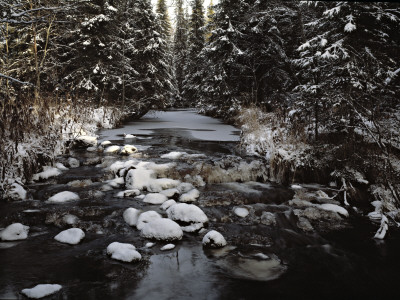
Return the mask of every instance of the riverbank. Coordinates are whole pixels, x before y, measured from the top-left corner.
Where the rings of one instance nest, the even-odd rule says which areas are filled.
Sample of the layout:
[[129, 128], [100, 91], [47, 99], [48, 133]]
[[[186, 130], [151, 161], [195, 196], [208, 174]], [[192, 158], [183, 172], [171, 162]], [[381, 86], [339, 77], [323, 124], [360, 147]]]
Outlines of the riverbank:
[[[235, 124], [241, 127], [241, 145], [248, 153], [262, 157], [269, 163], [269, 180], [287, 185], [293, 184], [316, 183], [329, 186], [336, 191], [335, 197], [343, 206], [360, 211], [373, 222], [380, 225], [380, 231], [389, 224], [397, 227], [400, 219], [399, 196], [400, 185], [396, 179], [400, 176], [399, 151], [392, 143], [391, 153], [387, 153], [378, 146], [368, 133], [358, 131], [358, 140], [350, 145], [346, 139], [346, 134], [326, 132], [318, 142], [310, 142], [307, 136], [306, 128], [292, 130], [295, 125], [291, 117], [294, 112], [289, 112], [285, 118], [279, 117], [274, 113], [267, 113], [255, 107], [240, 109], [235, 119]], [[376, 236], [382, 238], [385, 234]]]
[[[112, 128], [121, 122], [124, 116], [119, 110], [113, 107], [97, 107], [93, 105], [68, 104], [62, 108], [50, 107], [38, 109], [32, 109], [29, 115], [30, 122], [24, 122], [31, 125], [20, 128], [19, 138], [14, 138], [13, 135], [6, 131], [2, 142], [3, 146], [0, 152], [0, 187], [0, 198], [11, 200], [16, 200], [25, 199], [24, 185], [31, 179], [34, 174], [42, 170], [44, 166], [50, 165], [54, 163], [56, 157], [68, 151], [68, 144], [80, 136], [95, 136], [97, 131], [101, 128]], [[14, 125], [10, 121], [10, 128]]]

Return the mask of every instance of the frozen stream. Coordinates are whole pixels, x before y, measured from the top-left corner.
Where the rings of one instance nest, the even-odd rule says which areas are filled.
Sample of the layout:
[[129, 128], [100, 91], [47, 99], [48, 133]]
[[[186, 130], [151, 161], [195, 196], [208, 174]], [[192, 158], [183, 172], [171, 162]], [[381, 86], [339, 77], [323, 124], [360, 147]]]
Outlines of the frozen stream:
[[[62, 285], [61, 291], [45, 299], [316, 299], [368, 299], [395, 295], [397, 291], [400, 245], [397, 232], [393, 231], [386, 241], [377, 242], [371, 238], [376, 229], [370, 222], [354, 213], [347, 217], [317, 208], [327, 201], [322, 192], [330, 194], [332, 189], [317, 185], [308, 185], [300, 191], [268, 182], [266, 162], [240, 152], [238, 148], [239, 130], [215, 119], [197, 115], [194, 111], [179, 110], [174, 111], [150, 113], [138, 121], [127, 123], [122, 128], [99, 131], [99, 142], [109, 140], [114, 145], [134, 144], [140, 152], [130, 156], [79, 149], [57, 159], [68, 166], [68, 158], [73, 157], [80, 161], [80, 166], [63, 172], [59, 176], [30, 184], [31, 200], [15, 202], [0, 202], [0, 228], [16, 222], [31, 226], [27, 240], [12, 242], [0, 242], [0, 299], [22, 299], [21, 290], [42, 283], [54, 283]], [[130, 161], [160, 164], [174, 164], [159, 177], [192, 183], [200, 192], [200, 197], [193, 203], [203, 210], [209, 220], [202, 232], [184, 233], [182, 240], [173, 242], [177, 247], [166, 252], [159, 249], [168, 242], [151, 240], [141, 236], [139, 230], [123, 221], [123, 212], [130, 207], [145, 211], [154, 210], [166, 218], [166, 212], [157, 205], [144, 203], [142, 199], [134, 196], [120, 198], [116, 195], [127, 188], [122, 184], [111, 187], [109, 181], [115, 177], [108, 167], [117, 161], [125, 162]], [[114, 241], [133, 244], [142, 256], [142, 261], [129, 263], [112, 260], [106, 253], [107, 246]], [[84, 229], [85, 237], [78, 245], [63, 244], [54, 240], [54, 236], [71, 226]], [[202, 247], [202, 238], [209, 230], [216, 230], [225, 236], [227, 246], [220, 249], [210, 249]], [[73, 191], [81, 197], [79, 201], [57, 204], [47, 203], [49, 197], [61, 191]], [[309, 200], [313, 207], [302, 206], [302, 202], [291, 201], [299, 198]], [[152, 248], [144, 247], [149, 242], [156, 242]], [[123, 134], [131, 134], [137, 137], [126, 139]]]

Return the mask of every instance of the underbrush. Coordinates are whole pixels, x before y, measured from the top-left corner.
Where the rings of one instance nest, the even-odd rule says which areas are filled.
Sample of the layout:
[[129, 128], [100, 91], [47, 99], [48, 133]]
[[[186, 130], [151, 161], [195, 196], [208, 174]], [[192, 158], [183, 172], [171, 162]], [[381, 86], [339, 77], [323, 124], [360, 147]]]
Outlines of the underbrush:
[[66, 142], [75, 138], [79, 135], [94, 135], [99, 128], [110, 128], [115, 126], [123, 116], [116, 108], [106, 107], [97, 107], [93, 104], [69, 101], [59, 103], [44, 99], [36, 103], [26, 99], [19, 99], [20, 101], [9, 101], [1, 107], [2, 119], [0, 123], [1, 127], [0, 136], [2, 143], [0, 150], [0, 175], [1, 193], [7, 190], [9, 186], [15, 182], [22, 184], [29, 180], [32, 176], [45, 165], [53, 162], [56, 156], [66, 152]]

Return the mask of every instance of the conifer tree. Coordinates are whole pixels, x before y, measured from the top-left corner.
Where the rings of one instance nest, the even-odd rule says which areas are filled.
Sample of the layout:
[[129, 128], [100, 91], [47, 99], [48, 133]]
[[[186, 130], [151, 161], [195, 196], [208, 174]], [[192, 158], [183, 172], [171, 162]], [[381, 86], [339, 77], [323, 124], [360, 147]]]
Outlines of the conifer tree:
[[205, 36], [204, 29], [205, 21], [204, 17], [203, 0], [193, 0], [192, 5], [192, 12], [190, 20], [190, 30], [188, 39], [189, 43], [188, 58], [186, 66], [186, 77], [184, 83], [184, 91], [185, 101], [187, 101], [187, 105], [191, 105], [195, 100], [196, 96], [195, 96], [201, 84], [202, 79], [201, 79], [199, 71], [201, 68], [203, 61], [201, 60], [199, 55], [203, 48], [205, 43]]
[[170, 19], [166, 2], [166, 0], [158, 0], [157, 2], [156, 11], [161, 24], [161, 35], [166, 37], [167, 41], [171, 36], [171, 24]]
[[187, 34], [188, 30], [188, 24], [185, 15], [183, 7], [183, 0], [178, 0], [176, 8], [176, 27], [174, 37], [174, 42], [173, 53], [174, 61], [173, 65], [176, 84], [175, 106], [182, 106], [183, 83], [185, 76], [185, 68], [187, 57], [188, 38]]

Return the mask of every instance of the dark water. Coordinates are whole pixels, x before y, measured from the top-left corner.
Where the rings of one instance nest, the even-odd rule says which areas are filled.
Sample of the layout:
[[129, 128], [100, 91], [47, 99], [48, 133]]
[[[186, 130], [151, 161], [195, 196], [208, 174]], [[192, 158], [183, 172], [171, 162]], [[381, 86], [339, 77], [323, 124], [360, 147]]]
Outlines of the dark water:
[[[271, 183], [259, 184], [251, 182], [209, 184], [199, 188], [201, 194], [198, 203], [210, 219], [208, 228], [220, 231], [228, 241], [228, 246], [221, 250], [203, 249], [201, 242], [202, 235], [185, 233], [182, 241], [176, 242], [176, 248], [166, 252], [159, 251], [166, 242], [158, 242], [150, 249], [143, 246], [149, 241], [142, 238], [137, 230], [128, 226], [122, 219], [122, 213], [128, 206], [164, 213], [157, 206], [145, 204], [133, 198], [115, 198], [118, 188], [95, 197], [106, 180], [111, 178], [108, 172], [94, 164], [68, 170], [56, 178], [30, 185], [33, 200], [10, 203], [0, 202], [0, 228], [17, 221], [30, 226], [30, 233], [27, 240], [16, 242], [0, 242], [0, 299], [14, 299], [23, 298], [20, 291], [40, 283], [57, 283], [63, 285], [63, 290], [47, 299], [342, 299], [381, 299], [398, 295], [400, 252], [399, 231], [391, 230], [385, 242], [372, 239], [377, 227], [363, 217], [353, 214], [342, 229], [307, 233], [296, 227], [296, 219], [287, 203], [294, 195], [291, 189]], [[241, 154], [237, 146], [237, 129], [225, 126], [214, 119], [200, 118], [192, 112], [178, 111], [147, 116], [141, 121], [130, 123], [119, 129], [100, 132], [100, 137], [121, 145], [127, 142], [136, 145], [146, 156], [142, 160], [163, 163], [171, 161], [159, 158], [161, 154], [176, 151], [206, 155], [193, 161], [177, 161], [177, 170], [182, 173], [200, 161], [210, 165], [228, 156]], [[56, 234], [70, 226], [60, 221], [66, 213], [76, 215], [79, 219], [78, 227], [84, 229], [86, 236], [80, 244], [73, 246], [59, 243], [53, 239]], [[110, 259], [106, 254], [106, 247], [113, 241], [133, 243], [144, 259], [138, 263], [123, 263]], [[77, 191], [81, 197], [80, 202], [57, 205], [45, 203], [49, 196], [64, 190]], [[117, 155], [107, 155], [78, 150], [70, 154], [84, 163], [94, 159], [125, 160]], [[276, 215], [276, 226], [265, 225], [259, 222], [263, 210]], [[241, 219], [232, 213], [234, 207], [245, 205], [250, 209], [250, 216]], [[90, 178], [94, 184], [83, 187], [70, 187], [66, 183]], [[123, 133], [131, 133], [137, 136], [133, 141], [123, 140]], [[196, 129], [203, 134], [208, 132], [210, 136], [196, 134]], [[268, 259], [260, 258], [259, 254], [268, 255]], [[29, 209], [40, 210], [35, 212], [23, 212]], [[255, 157], [244, 157], [247, 162]], [[67, 155], [59, 160], [65, 161]]]

